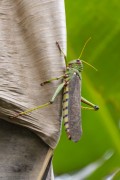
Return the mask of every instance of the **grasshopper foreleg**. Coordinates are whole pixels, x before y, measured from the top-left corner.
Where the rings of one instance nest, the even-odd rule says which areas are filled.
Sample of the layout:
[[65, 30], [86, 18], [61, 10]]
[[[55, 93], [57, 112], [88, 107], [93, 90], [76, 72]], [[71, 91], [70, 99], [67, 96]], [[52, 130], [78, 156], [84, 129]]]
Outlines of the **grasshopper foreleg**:
[[65, 54], [61, 48], [58, 42], [56, 42], [56, 44], [61, 54], [62, 53], [63, 54], [65, 61], [66, 62], [67, 62], [67, 58]]

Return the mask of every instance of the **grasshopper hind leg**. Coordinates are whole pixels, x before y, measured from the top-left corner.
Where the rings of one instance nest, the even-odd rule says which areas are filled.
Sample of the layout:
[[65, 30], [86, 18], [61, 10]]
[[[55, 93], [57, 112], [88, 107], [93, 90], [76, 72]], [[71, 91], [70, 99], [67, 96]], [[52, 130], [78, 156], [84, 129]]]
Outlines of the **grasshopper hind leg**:
[[95, 105], [94, 108], [95, 111], [99, 110], [99, 106]]
[[33, 111], [46, 107], [53, 103], [55, 100], [55, 99], [59, 93], [63, 88], [65, 84], [66, 83], [63, 83], [59, 85], [56, 90], [53, 96], [50, 101], [42, 105], [29, 109], [28, 109], [25, 111], [21, 112], [16, 115], [9, 117], [12, 118], [16, 118], [22, 115], [24, 115], [32, 112]]
[[82, 97], [81, 98], [81, 103], [82, 101], [85, 105], [86, 104], [92, 108], [86, 107], [82, 107], [82, 109], [88, 109], [91, 110], [89, 109], [94, 110], [96, 111], [99, 110], [99, 106], [98, 106], [94, 104]]

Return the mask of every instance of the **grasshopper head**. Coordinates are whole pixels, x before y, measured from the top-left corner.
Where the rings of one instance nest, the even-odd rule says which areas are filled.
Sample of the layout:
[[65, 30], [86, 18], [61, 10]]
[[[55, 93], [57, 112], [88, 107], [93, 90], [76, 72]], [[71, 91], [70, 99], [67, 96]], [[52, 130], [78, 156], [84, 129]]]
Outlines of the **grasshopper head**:
[[68, 67], [71, 68], [77, 69], [80, 73], [83, 69], [83, 65], [81, 60], [79, 59], [75, 59], [77, 60], [73, 60], [68, 63]]

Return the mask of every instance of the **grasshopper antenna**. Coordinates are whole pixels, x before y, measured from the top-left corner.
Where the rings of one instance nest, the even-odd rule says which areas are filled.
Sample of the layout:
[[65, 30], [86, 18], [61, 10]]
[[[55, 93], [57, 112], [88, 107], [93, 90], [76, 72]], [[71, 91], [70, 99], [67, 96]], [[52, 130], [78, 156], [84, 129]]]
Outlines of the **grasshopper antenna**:
[[83, 60], [81, 60], [81, 61], [91, 67], [96, 71], [97, 71], [99, 70], [95, 68], [95, 67]]
[[[91, 37], [89, 37], [87, 41], [85, 43], [81, 51], [80, 55], [78, 59], [80, 59], [83, 53], [86, 46], [91, 39]], [[95, 67], [83, 60], [81, 60], [81, 61], [91, 67], [95, 70], [98, 71]]]
[[80, 55], [78, 59], [80, 59], [86, 46], [91, 39], [91, 37], [89, 37], [87, 41], [85, 43], [81, 51]]

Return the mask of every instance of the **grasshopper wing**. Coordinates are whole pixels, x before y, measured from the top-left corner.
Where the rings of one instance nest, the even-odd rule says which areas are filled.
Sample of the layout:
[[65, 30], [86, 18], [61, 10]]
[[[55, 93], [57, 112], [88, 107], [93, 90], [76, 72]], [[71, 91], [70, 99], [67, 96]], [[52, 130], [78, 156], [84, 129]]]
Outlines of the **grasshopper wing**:
[[82, 132], [81, 115], [81, 80], [77, 74], [73, 74], [73, 75], [70, 81], [68, 87], [69, 85], [69, 94], [68, 111], [68, 120], [69, 130], [70, 136], [72, 141], [76, 142], [80, 139]]

